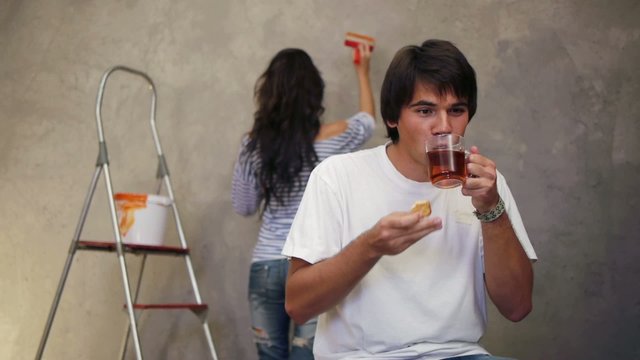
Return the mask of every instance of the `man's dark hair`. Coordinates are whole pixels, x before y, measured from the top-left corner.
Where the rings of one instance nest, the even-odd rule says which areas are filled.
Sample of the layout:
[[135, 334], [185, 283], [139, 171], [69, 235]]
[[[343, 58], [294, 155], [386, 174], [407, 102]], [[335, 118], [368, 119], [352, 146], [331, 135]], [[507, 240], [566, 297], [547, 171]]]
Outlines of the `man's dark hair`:
[[410, 103], [413, 97], [416, 84], [431, 86], [441, 95], [452, 94], [468, 103], [469, 121], [475, 113], [477, 106], [477, 89], [475, 71], [460, 50], [449, 41], [431, 39], [423, 42], [421, 46], [406, 46], [399, 50], [394, 57], [386, 73], [381, 90], [381, 112], [387, 131], [387, 135], [393, 143], [397, 143], [399, 136], [397, 128], [389, 127], [388, 123], [396, 124], [399, 119], [402, 108]]

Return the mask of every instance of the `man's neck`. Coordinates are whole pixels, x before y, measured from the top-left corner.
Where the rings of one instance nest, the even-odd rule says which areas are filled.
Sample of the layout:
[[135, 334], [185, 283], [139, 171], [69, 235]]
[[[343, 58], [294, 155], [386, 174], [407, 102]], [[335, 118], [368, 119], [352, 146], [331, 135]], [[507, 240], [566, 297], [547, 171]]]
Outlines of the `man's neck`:
[[386, 148], [386, 152], [389, 159], [398, 172], [400, 172], [404, 177], [417, 182], [430, 182], [427, 166], [421, 163], [417, 159], [413, 159], [410, 154], [401, 147], [396, 144], [390, 143]]

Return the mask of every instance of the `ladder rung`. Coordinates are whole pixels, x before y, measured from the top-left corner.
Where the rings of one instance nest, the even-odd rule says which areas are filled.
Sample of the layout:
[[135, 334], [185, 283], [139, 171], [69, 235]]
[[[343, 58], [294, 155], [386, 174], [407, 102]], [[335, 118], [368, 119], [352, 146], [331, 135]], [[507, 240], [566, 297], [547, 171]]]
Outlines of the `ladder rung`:
[[[155, 304], [139, 304], [137, 303], [132, 305], [134, 309], [145, 310], [161, 309], [166, 310], [183, 309], [187, 309], [195, 312], [199, 311], [203, 311], [208, 309], [208, 304], [186, 303], [177, 303]], [[124, 306], [126, 309], [126, 304]]]
[[[185, 255], [189, 254], [189, 249], [185, 248], [170, 246], [159, 246], [151, 245], [131, 244], [123, 243], [124, 251], [129, 253], [138, 254], [144, 254], [142, 253], [150, 254], [173, 255]], [[116, 251], [116, 242], [92, 241], [78, 240], [78, 250], [84, 250], [107, 251], [112, 252]]]

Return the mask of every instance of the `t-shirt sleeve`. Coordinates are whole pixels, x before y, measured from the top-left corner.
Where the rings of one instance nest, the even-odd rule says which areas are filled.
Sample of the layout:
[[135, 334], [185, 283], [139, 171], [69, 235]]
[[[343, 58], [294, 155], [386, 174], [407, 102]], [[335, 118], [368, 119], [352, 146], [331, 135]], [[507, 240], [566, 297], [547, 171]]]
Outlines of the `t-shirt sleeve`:
[[249, 140], [246, 135], [242, 141], [238, 157], [234, 166], [231, 195], [234, 211], [240, 215], [247, 216], [254, 214], [258, 209], [263, 196], [257, 182], [256, 174], [258, 163], [253, 155], [247, 151], [246, 146]]
[[326, 163], [321, 163], [311, 174], [299, 207], [282, 251], [284, 256], [302, 259], [312, 264], [330, 257], [341, 251], [341, 247], [342, 212], [338, 194], [323, 177], [323, 173]]
[[503, 175], [498, 172], [498, 191], [505, 204], [505, 210], [509, 217], [512, 226], [517, 237], [529, 259], [535, 261], [538, 259], [531, 243], [515, 201]]

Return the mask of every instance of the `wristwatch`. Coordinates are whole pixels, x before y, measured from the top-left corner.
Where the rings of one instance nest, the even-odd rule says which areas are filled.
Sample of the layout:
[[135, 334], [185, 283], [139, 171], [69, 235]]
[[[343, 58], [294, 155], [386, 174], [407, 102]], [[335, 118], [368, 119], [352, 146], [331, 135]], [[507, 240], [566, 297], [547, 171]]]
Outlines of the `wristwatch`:
[[499, 198], [498, 204], [491, 210], [485, 213], [479, 213], [476, 209], [473, 214], [482, 222], [493, 222], [503, 214], [505, 210], [505, 205], [503, 199]]

